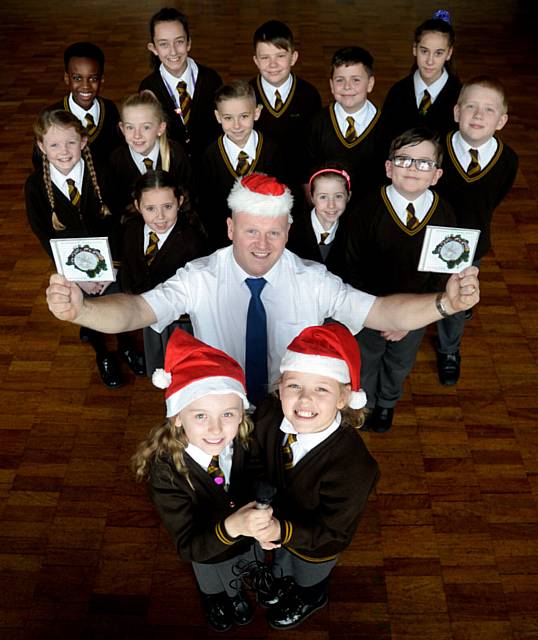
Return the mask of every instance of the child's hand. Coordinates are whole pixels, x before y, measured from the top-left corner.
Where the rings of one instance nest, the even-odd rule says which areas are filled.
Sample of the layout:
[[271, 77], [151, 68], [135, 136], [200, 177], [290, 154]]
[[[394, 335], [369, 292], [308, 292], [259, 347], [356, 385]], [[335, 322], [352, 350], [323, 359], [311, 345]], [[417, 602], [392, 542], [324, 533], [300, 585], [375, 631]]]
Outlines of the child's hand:
[[83, 297], [82, 292], [76, 283], [70, 282], [63, 276], [59, 274], [53, 274], [50, 279], [49, 286], [46, 291], [47, 302], [50, 310], [57, 319], [74, 322], [81, 313], [83, 302]]
[[256, 538], [263, 550], [270, 550], [281, 547], [280, 543], [272, 542], [276, 540], [280, 540], [281, 536], [281, 526], [279, 520], [272, 518], [270, 525], [256, 537]]
[[257, 537], [257, 535], [262, 535], [265, 530], [270, 526], [272, 518], [272, 508], [261, 510], [255, 508], [256, 502], [253, 501], [243, 506], [227, 518], [224, 523], [226, 530], [231, 537], [237, 537], [241, 535], [251, 537]]

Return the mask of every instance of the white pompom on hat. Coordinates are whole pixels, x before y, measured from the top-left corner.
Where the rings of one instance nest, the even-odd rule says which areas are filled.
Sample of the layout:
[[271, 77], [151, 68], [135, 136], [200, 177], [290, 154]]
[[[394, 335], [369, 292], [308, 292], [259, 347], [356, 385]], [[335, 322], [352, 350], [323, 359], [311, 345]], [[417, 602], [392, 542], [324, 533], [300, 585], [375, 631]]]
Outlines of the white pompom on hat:
[[153, 373], [152, 381], [155, 386], [166, 390], [166, 417], [175, 416], [186, 406], [205, 395], [222, 395], [233, 393], [240, 397], [246, 410], [249, 406], [245, 389], [246, 385], [243, 371], [238, 363], [225, 353], [202, 342], [180, 329], [176, 329], [172, 334], [167, 345], [165, 360], [165, 369], [158, 369]]
[[269, 217], [276, 217], [287, 215], [289, 224], [293, 222], [291, 211], [293, 203], [293, 197], [288, 187], [272, 177], [259, 173], [253, 173], [236, 181], [227, 199], [228, 205], [232, 213], [246, 213], [250, 215]]
[[330, 323], [320, 326], [314, 326], [306, 328], [290, 343], [280, 365], [280, 372], [291, 371], [307, 373], [315, 373], [332, 378], [344, 384], [350, 384], [351, 390], [349, 406], [354, 409], [363, 408], [366, 404], [366, 394], [360, 387], [360, 369], [361, 365], [360, 352], [357, 342], [349, 330], [341, 324], [335, 323]]

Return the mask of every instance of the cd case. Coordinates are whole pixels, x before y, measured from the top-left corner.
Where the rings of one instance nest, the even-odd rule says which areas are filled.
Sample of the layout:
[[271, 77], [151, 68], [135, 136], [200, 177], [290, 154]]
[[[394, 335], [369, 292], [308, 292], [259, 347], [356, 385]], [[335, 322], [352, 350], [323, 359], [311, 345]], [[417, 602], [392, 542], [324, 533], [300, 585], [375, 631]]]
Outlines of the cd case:
[[461, 228], [455, 228], [427, 225], [418, 266], [419, 271], [442, 273], [457, 273], [472, 265], [481, 230]]
[[115, 281], [115, 275], [108, 241], [108, 237], [90, 237], [86, 238], [73, 238], [51, 239], [50, 242], [57, 271], [71, 281], [86, 282], [108, 282]]

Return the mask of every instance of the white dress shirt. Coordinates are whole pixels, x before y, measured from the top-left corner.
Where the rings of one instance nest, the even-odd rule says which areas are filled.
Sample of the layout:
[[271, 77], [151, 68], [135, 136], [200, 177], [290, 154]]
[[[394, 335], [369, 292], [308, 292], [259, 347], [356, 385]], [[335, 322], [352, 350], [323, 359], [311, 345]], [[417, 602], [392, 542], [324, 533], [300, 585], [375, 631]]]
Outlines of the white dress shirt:
[[159, 70], [162, 78], [169, 92], [177, 107], [179, 108], [179, 95], [177, 89], [178, 82], [185, 81], [187, 86], [187, 90], [192, 100], [194, 94], [196, 82], [198, 75], [198, 66], [193, 59], [189, 57], [187, 60], [187, 66], [183, 74], [179, 77], [173, 76], [161, 63]]
[[313, 449], [320, 444], [336, 431], [340, 425], [341, 421], [341, 414], [339, 410], [334, 420], [327, 428], [322, 431], [311, 433], [298, 433], [290, 422], [284, 417], [279, 428], [283, 432], [282, 445], [286, 442], [288, 434], [295, 434], [297, 438], [295, 442], [290, 445], [293, 456], [293, 467], [306, 455]]
[[[174, 228], [175, 224], [165, 232], [161, 233], [155, 232], [159, 238], [157, 247], [158, 251], [162, 246]], [[150, 238], [150, 234], [153, 230], [146, 224], [144, 224], [144, 254], [149, 246]]]
[[492, 159], [496, 152], [498, 147], [498, 142], [495, 137], [492, 137], [482, 145], [478, 147], [473, 147], [466, 142], [461, 135], [460, 131], [457, 131], [452, 138], [452, 146], [459, 163], [465, 171], [466, 171], [471, 161], [470, 148], [477, 149], [478, 153], [478, 161], [481, 169], [484, 169]]
[[69, 109], [80, 121], [84, 127], [87, 127], [88, 122], [85, 118], [87, 114], [90, 114], [93, 118], [95, 125], [98, 125], [99, 121], [100, 113], [100, 107], [98, 99], [94, 99], [92, 106], [89, 110], [85, 110], [77, 104], [73, 98], [72, 93], [70, 93], [68, 99]]
[[272, 85], [261, 75], [261, 82], [262, 88], [266, 96], [270, 103], [273, 108], [275, 107], [276, 99], [275, 93], [278, 89], [282, 102], [285, 103], [290, 93], [293, 83], [293, 78], [290, 72], [287, 79], [280, 87], [276, 87]]
[[358, 138], [360, 137], [377, 114], [377, 108], [368, 99], [360, 110], [351, 114], [346, 112], [338, 102], [335, 103], [334, 110], [338, 124], [338, 125], [343, 136], [345, 136], [349, 124], [347, 120], [348, 116], [352, 116], [355, 122], [355, 130]]
[[237, 166], [239, 152], [244, 151], [248, 156], [248, 162], [252, 163], [256, 157], [256, 150], [258, 142], [258, 135], [256, 131], [252, 130], [247, 142], [243, 148], [238, 147], [233, 141], [229, 139], [227, 135], [223, 135], [223, 145], [231, 165], [235, 169]]
[[318, 245], [321, 240], [321, 233], [330, 233], [325, 240], [325, 244], [330, 244], [334, 239], [339, 223], [339, 219], [336, 220], [328, 231], [323, 227], [317, 216], [314, 207], [311, 212], [311, 221], [312, 227], [314, 231]]
[[[229, 486], [231, 472], [233, 453], [233, 443], [231, 441], [219, 455], [219, 465], [225, 477], [225, 487]], [[212, 456], [193, 444], [189, 443], [185, 449], [185, 452], [204, 469], [207, 471], [211, 461]]]
[[425, 92], [423, 91], [428, 90], [432, 104], [433, 104], [444, 87], [449, 77], [448, 72], [444, 68], [440, 77], [430, 85], [427, 85], [423, 80], [417, 68], [414, 74], [413, 79], [417, 108], [419, 107]]
[[430, 209], [434, 197], [432, 191], [428, 189], [414, 200], [410, 200], [401, 195], [392, 184], [387, 186], [386, 192], [389, 200], [394, 210], [397, 214], [399, 218], [405, 226], [407, 221], [407, 213], [406, 208], [411, 201], [415, 209], [415, 216], [419, 223], [423, 220]]
[[[196, 338], [224, 351], [244, 366], [247, 311], [251, 296], [245, 280], [249, 276], [239, 267], [233, 256], [233, 247], [229, 246], [210, 255], [188, 263], [168, 280], [142, 295], [157, 317], [157, 322], [151, 327], [158, 333], [184, 313], [189, 313]], [[267, 281], [261, 296], [267, 316], [269, 382], [278, 379], [280, 362], [288, 345], [305, 327], [321, 324], [328, 316], [347, 326], [354, 335], [360, 331], [375, 299], [372, 295], [356, 290], [331, 273], [321, 264], [302, 260], [286, 249], [282, 256], [264, 277]]]
[[138, 169], [142, 175], [146, 173], [147, 169], [143, 161], [147, 158], [151, 159], [153, 163], [153, 170], [157, 170], [157, 164], [158, 162], [160, 149], [159, 140], [157, 139], [152, 150], [147, 155], [143, 155], [131, 149], [131, 147], [128, 147], [131, 156]]
[[52, 163], [49, 162], [51, 179], [52, 183], [65, 195], [68, 200], [70, 200], [69, 192], [67, 182], [68, 178], [74, 180], [76, 187], [80, 194], [82, 194], [82, 189], [85, 165], [82, 157], [77, 164], [72, 169], [68, 175], [65, 175], [56, 169]]

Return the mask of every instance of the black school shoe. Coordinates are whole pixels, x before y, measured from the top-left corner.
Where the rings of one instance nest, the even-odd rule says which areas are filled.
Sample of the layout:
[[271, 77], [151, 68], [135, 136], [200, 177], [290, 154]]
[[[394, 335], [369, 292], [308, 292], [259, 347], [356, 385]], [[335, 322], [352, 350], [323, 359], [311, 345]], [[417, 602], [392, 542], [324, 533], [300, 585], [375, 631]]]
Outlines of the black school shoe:
[[228, 631], [232, 627], [234, 619], [233, 620], [232, 609], [229, 598], [225, 592], [215, 594], [207, 594], [201, 593], [203, 607], [208, 625], [214, 630], [218, 632], [223, 632]]
[[384, 433], [390, 430], [392, 425], [394, 409], [385, 407], [375, 406], [366, 416], [364, 424], [361, 429], [363, 431], [367, 431], [379, 433]]
[[460, 365], [461, 359], [459, 351], [449, 354], [437, 353], [437, 364], [439, 381], [444, 386], [453, 386], [458, 382], [460, 375]]
[[233, 621], [238, 625], [243, 626], [248, 624], [253, 620], [254, 616], [255, 608], [245, 596], [244, 592], [240, 591], [235, 597], [228, 597], [231, 608]]
[[106, 352], [103, 354], [96, 354], [96, 362], [102, 381], [108, 388], [113, 389], [121, 387], [124, 381], [118, 364], [112, 354]]
[[321, 593], [316, 600], [310, 602], [306, 602], [297, 588], [292, 588], [278, 604], [268, 610], [267, 619], [270, 626], [275, 629], [289, 629], [297, 626], [314, 613], [328, 604], [328, 597], [325, 592]]
[[146, 367], [144, 355], [134, 349], [128, 348], [120, 351], [122, 357], [126, 362], [131, 370], [136, 376], [143, 377], [146, 375]]
[[280, 578], [275, 578], [271, 586], [268, 590], [258, 590], [257, 595], [257, 600], [260, 605], [265, 608], [269, 608], [278, 605], [279, 603], [285, 596], [296, 584], [294, 580], [291, 576], [284, 576]]

